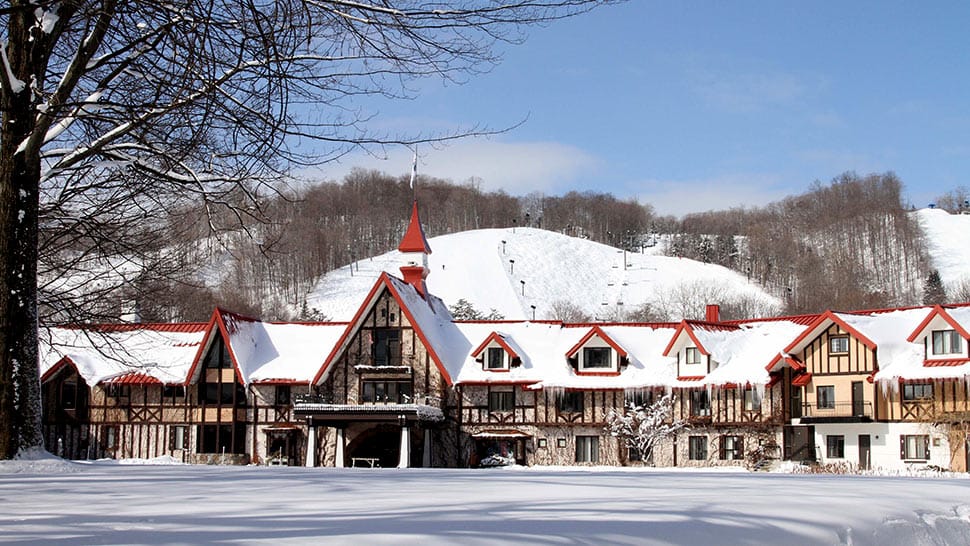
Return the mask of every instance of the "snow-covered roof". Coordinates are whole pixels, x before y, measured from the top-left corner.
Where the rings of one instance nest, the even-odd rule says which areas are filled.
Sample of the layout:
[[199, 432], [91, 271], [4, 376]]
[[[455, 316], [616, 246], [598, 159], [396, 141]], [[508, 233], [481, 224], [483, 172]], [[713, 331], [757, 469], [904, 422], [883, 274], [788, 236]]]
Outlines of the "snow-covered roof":
[[184, 324], [157, 324], [102, 326], [87, 328], [43, 328], [39, 333], [39, 362], [41, 377], [47, 377], [62, 365], [72, 364], [89, 386], [130, 374], [141, 374], [165, 384], [182, 384], [202, 342], [206, 329], [206, 323], [188, 323]]

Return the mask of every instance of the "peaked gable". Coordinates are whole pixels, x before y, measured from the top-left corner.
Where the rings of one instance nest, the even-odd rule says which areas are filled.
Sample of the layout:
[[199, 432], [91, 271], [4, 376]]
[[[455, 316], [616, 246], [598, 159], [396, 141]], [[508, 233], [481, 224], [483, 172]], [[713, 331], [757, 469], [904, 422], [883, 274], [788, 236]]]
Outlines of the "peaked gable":
[[[466, 341], [454, 326], [450, 314], [442, 302], [433, 296], [420, 294], [413, 286], [382, 272], [363, 302], [312, 380], [311, 384], [320, 384], [334, 364], [346, 351], [353, 337], [361, 328], [368, 315], [382, 295], [389, 294], [398, 305], [448, 386], [453, 385], [453, 377], [446, 366], [441, 353], [453, 356], [448, 346], [449, 341], [460, 343]], [[455, 331], [441, 334], [434, 331], [436, 326], [440, 326], [444, 322], [452, 326]], [[467, 354], [467, 342], [459, 350]], [[428, 309], [421, 309], [422, 304]]]
[[235, 319], [256, 320], [227, 311], [217, 307], [214, 311], [206, 328], [206, 333], [189, 370], [184, 383], [186, 385], [192, 384], [198, 381], [198, 377], [201, 369], [201, 364], [210, 350], [212, 345], [217, 338], [221, 338], [227, 349], [234, 370], [238, 379], [245, 384], [246, 379], [242, 373], [237, 359], [230, 342], [231, 333], [235, 326]]
[[486, 348], [493, 342], [494, 342], [501, 346], [511, 358], [519, 358], [519, 353], [511, 345], [506, 336], [494, 330], [474, 351], [473, 349], [471, 356], [475, 358], [479, 357]]
[[837, 314], [827, 310], [821, 315], [811, 324], [794, 340], [789, 345], [783, 349], [782, 353], [798, 353], [833, 324], [837, 325], [844, 330], [850, 335], [862, 343], [871, 350], [876, 350], [877, 344], [860, 332]]
[[620, 357], [628, 357], [627, 351], [620, 346], [617, 342], [604, 332], [600, 326], [596, 325], [591, 328], [581, 339], [566, 352], [566, 358], [572, 358], [592, 337], [597, 337], [601, 339], [616, 351]]
[[970, 335], [965, 328], [954, 319], [951, 314], [947, 312], [945, 308], [939, 305], [934, 305], [932, 309], [925, 319], [921, 322], [907, 339], [910, 342], [914, 342], [925, 334], [925, 330], [931, 326], [935, 318], [940, 318], [954, 329], [965, 340], [970, 340]]

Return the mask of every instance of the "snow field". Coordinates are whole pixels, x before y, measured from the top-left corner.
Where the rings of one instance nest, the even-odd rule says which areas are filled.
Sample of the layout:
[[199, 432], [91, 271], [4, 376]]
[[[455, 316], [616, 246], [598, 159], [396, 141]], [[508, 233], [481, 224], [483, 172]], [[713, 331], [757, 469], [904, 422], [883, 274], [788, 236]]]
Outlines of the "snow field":
[[525, 468], [505, 470], [263, 468], [259, 467], [152, 466], [72, 463], [46, 460], [0, 463], [0, 543], [85, 544], [495, 544], [801, 544], [905, 545], [970, 543], [970, 480], [802, 475], [696, 471]]

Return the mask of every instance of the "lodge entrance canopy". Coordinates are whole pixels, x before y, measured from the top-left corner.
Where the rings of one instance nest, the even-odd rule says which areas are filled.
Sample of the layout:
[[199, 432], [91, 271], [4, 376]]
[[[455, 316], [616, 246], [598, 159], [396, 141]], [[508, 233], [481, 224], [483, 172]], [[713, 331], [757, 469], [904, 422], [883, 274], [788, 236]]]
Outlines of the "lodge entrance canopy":
[[421, 404], [339, 404], [325, 403], [308, 400], [298, 400], [294, 405], [294, 410], [297, 417], [304, 418], [316, 423], [363, 421], [374, 422], [403, 423], [436, 423], [444, 420], [444, 415], [439, 408]]

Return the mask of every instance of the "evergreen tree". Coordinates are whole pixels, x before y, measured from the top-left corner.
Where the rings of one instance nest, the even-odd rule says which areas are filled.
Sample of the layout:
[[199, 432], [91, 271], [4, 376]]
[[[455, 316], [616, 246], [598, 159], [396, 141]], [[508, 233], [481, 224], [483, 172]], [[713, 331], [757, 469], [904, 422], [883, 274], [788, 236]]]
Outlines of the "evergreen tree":
[[934, 269], [927, 278], [924, 284], [924, 290], [923, 303], [927, 305], [944, 304], [947, 300], [947, 296], [938, 270]]

